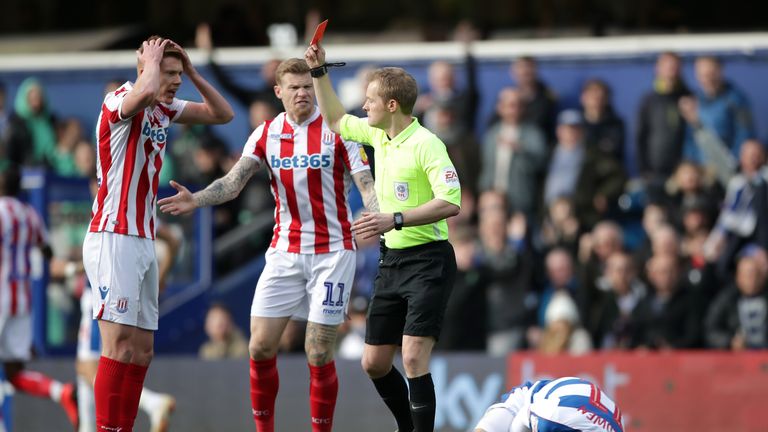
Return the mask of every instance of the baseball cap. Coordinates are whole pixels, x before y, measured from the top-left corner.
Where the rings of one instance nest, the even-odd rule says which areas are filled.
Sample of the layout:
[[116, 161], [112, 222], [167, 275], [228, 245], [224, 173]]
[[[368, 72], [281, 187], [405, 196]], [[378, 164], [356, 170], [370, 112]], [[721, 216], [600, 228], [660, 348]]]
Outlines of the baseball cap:
[[579, 126], [583, 125], [583, 117], [580, 111], [573, 109], [568, 109], [561, 112], [558, 116], [557, 120], [557, 124], [560, 125]]

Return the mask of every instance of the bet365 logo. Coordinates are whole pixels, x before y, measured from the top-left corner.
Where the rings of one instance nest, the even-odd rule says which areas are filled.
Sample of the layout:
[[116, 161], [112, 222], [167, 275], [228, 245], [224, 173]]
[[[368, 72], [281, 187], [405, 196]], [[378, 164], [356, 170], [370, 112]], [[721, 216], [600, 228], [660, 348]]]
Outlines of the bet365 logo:
[[331, 164], [331, 154], [317, 154], [307, 155], [295, 155], [291, 157], [287, 157], [279, 158], [274, 155], [271, 155], [270, 162], [272, 168], [281, 169], [288, 169], [311, 168], [316, 169], [329, 167]]
[[153, 141], [159, 143], [165, 143], [167, 136], [167, 132], [166, 128], [151, 128], [149, 123], [145, 121], [142, 133], [143, 135], [149, 137]]

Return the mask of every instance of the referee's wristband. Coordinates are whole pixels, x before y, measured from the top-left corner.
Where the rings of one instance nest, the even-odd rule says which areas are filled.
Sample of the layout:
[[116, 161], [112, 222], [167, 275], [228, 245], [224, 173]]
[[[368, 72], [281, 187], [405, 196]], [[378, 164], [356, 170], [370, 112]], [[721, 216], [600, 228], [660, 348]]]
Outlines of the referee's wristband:
[[320, 66], [310, 69], [310, 73], [311, 77], [315, 78], [319, 78], [327, 74], [329, 67], [341, 67], [347, 64], [344, 62], [336, 62], [334, 63], [326, 63]]

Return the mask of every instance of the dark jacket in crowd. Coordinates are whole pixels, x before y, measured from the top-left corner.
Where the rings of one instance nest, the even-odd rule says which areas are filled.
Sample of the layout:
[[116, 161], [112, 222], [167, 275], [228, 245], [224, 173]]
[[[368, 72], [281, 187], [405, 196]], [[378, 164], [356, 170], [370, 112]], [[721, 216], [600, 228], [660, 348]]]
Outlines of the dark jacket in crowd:
[[678, 102], [681, 97], [692, 94], [682, 81], [677, 87], [670, 92], [660, 92], [657, 88], [644, 96], [640, 104], [637, 128], [636, 153], [639, 172], [644, 175], [649, 174], [665, 178], [670, 177], [682, 158], [686, 134], [686, 123], [678, 110]]
[[[710, 306], [704, 322], [706, 341], [708, 347], [719, 349], [730, 349], [732, 340], [738, 332], [750, 332], [744, 327], [752, 327], [751, 332], [762, 333], [762, 337], [754, 334], [747, 336], [747, 347], [751, 349], [763, 349], [768, 348], [768, 316], [766, 312], [768, 305], [768, 289], [764, 289], [760, 294], [752, 298], [759, 303], [750, 311], [744, 310], [740, 314], [740, 304], [748, 298], [743, 296], [736, 286], [732, 284], [717, 296]], [[749, 325], [745, 320], [756, 320], [753, 326]], [[759, 315], [762, 309], [762, 319]], [[750, 342], [752, 340], [763, 342]], [[764, 303], [760, 304], [760, 298]], [[758, 323], [762, 320], [762, 326]]]

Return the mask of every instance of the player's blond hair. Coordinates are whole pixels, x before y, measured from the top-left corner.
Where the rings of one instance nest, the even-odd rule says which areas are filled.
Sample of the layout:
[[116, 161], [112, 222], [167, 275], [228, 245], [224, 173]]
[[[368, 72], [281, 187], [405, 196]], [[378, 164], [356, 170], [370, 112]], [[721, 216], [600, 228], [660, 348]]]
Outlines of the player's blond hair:
[[384, 67], [370, 72], [368, 76], [368, 82], [378, 82], [378, 90], [379, 94], [385, 101], [394, 100], [398, 103], [403, 114], [409, 115], [412, 113], [418, 94], [418, 86], [414, 77], [401, 68], [393, 67]]
[[275, 72], [276, 79], [276, 83], [279, 85], [281, 83], [282, 77], [286, 74], [295, 74], [299, 75], [303, 74], [307, 74], [310, 72], [310, 68], [304, 59], [296, 58], [289, 58], [289, 59], [282, 61], [278, 66]]

